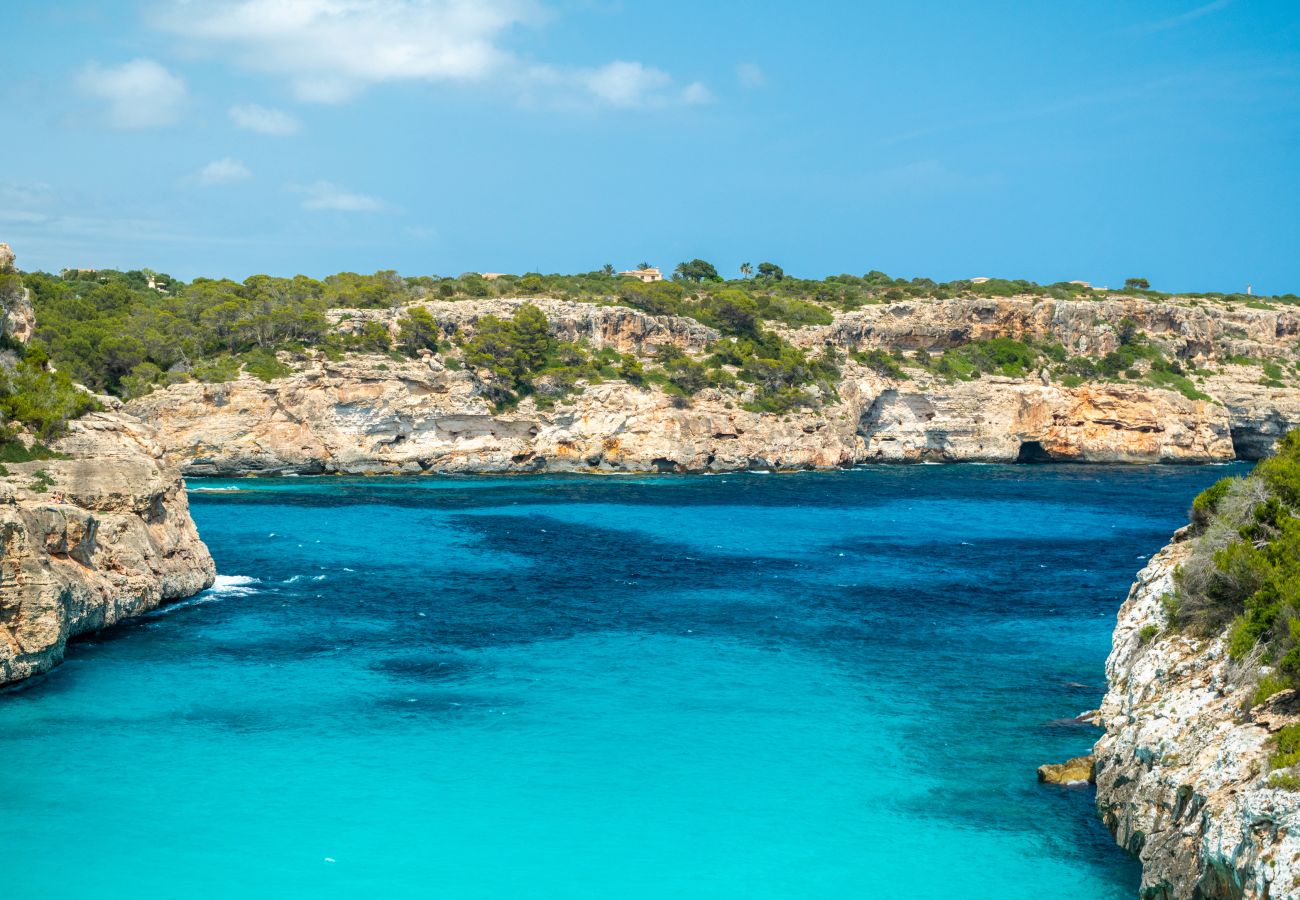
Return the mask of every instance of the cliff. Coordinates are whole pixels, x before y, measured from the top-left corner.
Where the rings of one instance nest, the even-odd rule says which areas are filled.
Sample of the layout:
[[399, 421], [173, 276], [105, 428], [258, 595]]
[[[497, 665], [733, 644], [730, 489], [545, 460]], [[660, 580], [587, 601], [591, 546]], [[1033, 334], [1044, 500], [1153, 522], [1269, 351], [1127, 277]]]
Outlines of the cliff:
[[55, 449], [69, 458], [7, 464], [8, 475], [0, 479], [0, 538], [3, 542], [3, 558], [0, 562], [0, 685], [41, 674], [61, 662], [67, 640], [78, 635], [107, 627], [171, 601], [190, 596], [213, 584], [215, 566], [189, 515], [183, 482], [174, 469], [162, 463], [149, 428], [131, 417], [115, 413], [93, 413], [73, 422]]
[[1118, 348], [1121, 340], [1115, 324], [1126, 320], [1171, 355], [1193, 362], [1242, 357], [1271, 357], [1294, 349], [1300, 339], [1300, 310], [1293, 307], [1257, 309], [1249, 306], [1188, 298], [1174, 298], [1161, 302], [1127, 296], [1071, 300], [1027, 296], [1005, 298], [922, 301], [876, 305], [836, 315], [833, 324], [799, 330], [800, 342], [811, 346], [828, 341], [846, 349], [889, 348], [938, 350], [977, 340], [1006, 337], [1061, 343], [1070, 353], [1099, 357]]
[[658, 390], [617, 381], [591, 385], [546, 409], [529, 398], [508, 413], [494, 413], [470, 372], [448, 370], [435, 357], [399, 361], [387, 356], [354, 355], [335, 361], [315, 353], [291, 375], [266, 382], [247, 375], [223, 384], [182, 383], [128, 403], [128, 411], [156, 425], [167, 459], [188, 474], [574, 471], [706, 471], [823, 468], [866, 462], [1068, 460], [1111, 462], [1230, 460], [1234, 457], [1230, 412], [1221, 405], [1187, 399], [1173, 392], [1115, 385], [1053, 386], [1038, 381], [994, 378], [945, 384], [936, 379], [896, 382], [850, 365], [834, 397], [821, 408], [780, 415], [745, 411], [718, 390], [704, 389], [687, 406]]
[[[531, 397], [507, 412], [496, 412], [486, 398], [483, 377], [431, 352], [415, 359], [353, 353], [334, 358], [309, 350], [295, 356], [280, 354], [293, 373], [266, 382], [247, 375], [225, 383], [186, 382], [164, 387], [127, 405], [130, 412], [157, 425], [167, 459], [189, 474], [572, 471], [685, 471], [835, 467], [867, 462], [982, 461], [1203, 462], [1262, 457], [1300, 417], [1300, 389], [1290, 384], [1269, 386], [1255, 363], [1219, 359], [1198, 386], [1210, 400], [1136, 382], [1064, 384], [1041, 372], [1026, 378], [945, 379], [913, 366], [904, 377], [889, 377], [847, 358], [833, 396], [823, 394], [820, 407], [779, 414], [746, 411], [743, 392], [706, 388], [687, 400], [650, 385], [579, 382], [568, 395]], [[1247, 309], [1222, 313], [1143, 301], [965, 301], [883, 305], [837, 316], [833, 325], [785, 331], [788, 338], [811, 348], [828, 342], [847, 351], [873, 346], [943, 348], [986, 336], [1060, 337], [1100, 352], [1116, 342], [1114, 327], [1099, 317], [1132, 313], [1157, 331], [1151, 338], [1217, 357], [1249, 348], [1277, 357], [1293, 346], [1291, 313]], [[554, 338], [651, 360], [666, 347], [699, 358], [719, 333], [690, 318], [652, 315], [627, 307], [537, 299]], [[527, 300], [423, 301], [446, 341], [471, 336], [484, 315], [506, 318]], [[333, 326], [342, 334], [359, 334], [376, 322], [396, 338], [401, 310], [332, 310]]]
[[[92, 413], [73, 420], [53, 446], [54, 458], [0, 464], [0, 686], [41, 674], [61, 663], [68, 639], [106, 627], [203, 590], [214, 582], [215, 566], [190, 516], [183, 482], [175, 468], [165, 463], [152, 430], [134, 417], [117, 411]], [[29, 342], [35, 323], [27, 291], [8, 292], [0, 332], [21, 344]], [[18, 424], [1, 421], [0, 447], [23, 451], [32, 440]], [[7, 244], [0, 244], [0, 274], [12, 272], [14, 257]], [[0, 378], [7, 375], [17, 358], [12, 352], [0, 361]], [[111, 398], [103, 398], [111, 406], [121, 406]]]
[[1189, 552], [1180, 535], [1141, 572], [1120, 612], [1107, 665], [1108, 690], [1100, 711], [1105, 733], [1094, 747], [1097, 806], [1101, 817], [1119, 844], [1139, 857], [1143, 865], [1142, 898], [1300, 898], [1300, 803], [1295, 792], [1269, 787], [1269, 736], [1300, 717], [1292, 692], [1287, 691], [1246, 714], [1252, 684], [1228, 659], [1225, 635], [1203, 640], [1168, 629], [1162, 598], [1174, 590], [1173, 573]]

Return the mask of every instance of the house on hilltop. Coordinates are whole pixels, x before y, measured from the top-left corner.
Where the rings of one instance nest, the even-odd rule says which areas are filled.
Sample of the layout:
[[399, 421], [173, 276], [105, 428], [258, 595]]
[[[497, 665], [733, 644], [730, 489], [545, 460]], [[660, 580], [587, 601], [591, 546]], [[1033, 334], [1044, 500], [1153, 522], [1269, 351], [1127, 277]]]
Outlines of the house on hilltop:
[[621, 277], [631, 277], [636, 278], [645, 283], [663, 281], [663, 273], [656, 267], [649, 267], [647, 268], [629, 270], [618, 273]]

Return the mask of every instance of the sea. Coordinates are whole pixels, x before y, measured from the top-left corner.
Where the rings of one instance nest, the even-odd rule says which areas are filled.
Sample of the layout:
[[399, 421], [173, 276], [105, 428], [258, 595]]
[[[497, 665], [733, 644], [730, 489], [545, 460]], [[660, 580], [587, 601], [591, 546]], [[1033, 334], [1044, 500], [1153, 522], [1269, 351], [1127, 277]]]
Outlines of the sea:
[[721, 475], [191, 479], [191, 511], [221, 573], [211, 590], [68, 646], [65, 664], [26, 689], [0, 694], [0, 847], [4, 897], [651, 898], [1132, 898], [1140, 871], [1096, 819], [1092, 789], [1037, 784], [1035, 767], [1087, 753], [1098, 732], [1074, 718], [1100, 703], [1112, 625], [1134, 575], [1185, 521], [1192, 496], [1239, 466], [1056, 465], [878, 466], [831, 472]]

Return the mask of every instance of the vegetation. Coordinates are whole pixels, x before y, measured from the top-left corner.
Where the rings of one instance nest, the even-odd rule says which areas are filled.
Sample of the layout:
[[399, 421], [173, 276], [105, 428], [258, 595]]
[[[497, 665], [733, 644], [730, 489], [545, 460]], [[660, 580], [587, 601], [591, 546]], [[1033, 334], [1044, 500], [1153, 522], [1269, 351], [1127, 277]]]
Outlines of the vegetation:
[[1207, 635], [1229, 628], [1229, 654], [1257, 678], [1255, 701], [1261, 701], [1281, 689], [1300, 687], [1300, 430], [1295, 430], [1280, 442], [1276, 455], [1259, 463], [1249, 477], [1222, 479], [1195, 499], [1192, 510], [1193, 526], [1197, 532], [1190, 557], [1177, 572], [1178, 593], [1168, 608], [1174, 625]]
[[[725, 281], [711, 262], [696, 258], [677, 264], [669, 281], [649, 283], [617, 276], [613, 265], [576, 275], [529, 273], [488, 278], [472, 272], [453, 277], [342, 273], [325, 278], [254, 276], [244, 280], [198, 279], [189, 284], [148, 270], [45, 273], [0, 272], [0, 302], [29, 290], [37, 313], [37, 332], [31, 349], [8, 348], [0, 413], [41, 435], [54, 436], [68, 419], [93, 406], [94, 400], [73, 387], [73, 383], [129, 399], [178, 381], [225, 381], [244, 373], [267, 381], [288, 374], [294, 358], [310, 347], [335, 360], [347, 353], [442, 354], [446, 365], [484, 374], [495, 403], [509, 404], [531, 395], [540, 403], [553, 402], [579, 383], [612, 378], [659, 385], [684, 401], [705, 387], [738, 391], [742, 405], [780, 414], [830, 398], [842, 359], [832, 350], [811, 352], [792, 346], [783, 329], [831, 324], [835, 311], [928, 298], [1029, 296], [1034, 298], [1103, 299], [1109, 293], [1069, 281], [1047, 285], [1008, 279], [937, 281], [893, 277], [877, 270], [813, 280], [793, 277], [774, 261], [740, 265], [740, 277]], [[1045, 369], [1066, 385], [1089, 380], [1134, 381], [1204, 398], [1178, 360], [1167, 359], [1131, 322], [1120, 322], [1120, 348], [1099, 359], [1072, 357], [1059, 345], [1007, 338], [975, 341], [937, 353], [872, 350], [851, 354], [854, 361], [893, 379], [920, 368], [952, 381], [995, 375], [1023, 378]], [[540, 309], [525, 305], [510, 320], [485, 318], [466, 335], [447, 335], [420, 301], [524, 296], [626, 305], [653, 315], [688, 316], [719, 331], [721, 337], [701, 356], [666, 349], [657, 359], [641, 359], [550, 340]], [[1297, 377], [1290, 367], [1259, 361], [1266, 385], [1283, 385]], [[1144, 279], [1130, 279], [1127, 288], [1158, 299]], [[1200, 295], [1233, 303], [1244, 295]], [[1289, 295], [1250, 302], [1300, 302]]]

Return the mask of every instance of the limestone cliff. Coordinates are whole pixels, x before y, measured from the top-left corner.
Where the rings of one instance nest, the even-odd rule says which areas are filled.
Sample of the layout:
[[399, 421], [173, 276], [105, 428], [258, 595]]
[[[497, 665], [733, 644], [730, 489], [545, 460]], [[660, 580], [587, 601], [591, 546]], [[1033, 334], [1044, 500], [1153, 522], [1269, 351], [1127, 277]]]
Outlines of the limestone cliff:
[[1097, 357], [1118, 348], [1120, 340], [1117, 324], [1126, 320], [1173, 356], [1190, 361], [1226, 359], [1232, 357], [1269, 357], [1294, 350], [1300, 342], [1300, 309], [1293, 307], [1266, 309], [1192, 298], [1172, 298], [1162, 303], [1136, 297], [1112, 296], [1102, 299], [1059, 300], [1025, 296], [1004, 298], [919, 301], [876, 305], [837, 315], [831, 325], [803, 329], [795, 333], [806, 346], [829, 342], [848, 349], [889, 348], [939, 350], [978, 340], [1000, 337], [1058, 342], [1072, 353]]
[[55, 449], [68, 458], [6, 464], [9, 475], [0, 478], [0, 658], [0, 685], [43, 673], [61, 662], [68, 638], [112, 625], [209, 587], [215, 578], [214, 564], [190, 517], [184, 486], [175, 469], [163, 463], [149, 428], [128, 415], [95, 412], [73, 422]]
[[1251, 687], [1235, 670], [1226, 652], [1224, 635], [1204, 640], [1168, 630], [1161, 598], [1173, 591], [1173, 573], [1188, 551], [1180, 535], [1142, 571], [1120, 611], [1107, 666], [1108, 690], [1100, 712], [1105, 731], [1095, 748], [1098, 811], [1119, 844], [1138, 856], [1143, 863], [1142, 898], [1271, 898], [1300, 898], [1300, 805], [1296, 793], [1267, 786], [1269, 734], [1300, 717], [1288, 691], [1248, 714], [1243, 712]]
[[[1042, 373], [1032, 377], [950, 381], [913, 367], [906, 378], [890, 378], [847, 360], [834, 396], [824, 397], [820, 408], [777, 415], [744, 411], [742, 394], [706, 389], [686, 402], [652, 387], [616, 381], [587, 385], [562, 398], [528, 399], [510, 412], [494, 412], [475, 373], [448, 367], [432, 353], [414, 361], [360, 353], [333, 360], [311, 350], [290, 360], [293, 374], [266, 383], [248, 376], [222, 384], [178, 383], [130, 403], [128, 410], [157, 425], [167, 458], [188, 474], [295, 473], [574, 471], [688, 471], [845, 466], [864, 462], [989, 461], [1199, 462], [1262, 457], [1288, 428], [1300, 423], [1300, 387], [1264, 385], [1258, 365], [1231, 362], [1247, 351], [1278, 359], [1298, 341], [1292, 312], [1154, 303], [1145, 300], [1059, 301], [1013, 298], [882, 305], [836, 315], [833, 325], [785, 330], [787, 338], [806, 347], [940, 349], [991, 336], [1060, 340], [1094, 356], [1118, 346], [1114, 319], [1131, 318], [1172, 353], [1215, 358], [1213, 373], [1201, 380], [1209, 401], [1135, 383], [1059, 384]], [[652, 315], [626, 307], [548, 299], [498, 299], [423, 302], [447, 342], [472, 336], [484, 315], [506, 318], [527, 301], [543, 310], [555, 339], [647, 358], [669, 347], [699, 358], [719, 333], [691, 318]], [[342, 334], [360, 333], [377, 322], [396, 338], [401, 309], [332, 310], [333, 327]]]
[[265, 382], [249, 376], [221, 384], [182, 383], [128, 403], [128, 411], [156, 425], [167, 458], [188, 474], [572, 471], [684, 471], [825, 468], [874, 461], [1004, 461], [1053, 459], [1093, 461], [1196, 461], [1233, 459], [1232, 426], [1227, 408], [1170, 392], [1113, 385], [1066, 388], [1029, 380], [991, 378], [947, 384], [935, 379], [893, 382], [858, 366], [848, 365], [836, 397], [817, 410], [778, 415], [745, 411], [718, 391], [705, 389], [686, 406], [661, 392], [616, 381], [589, 386], [546, 409], [529, 398], [509, 413], [494, 413], [469, 372], [447, 370], [435, 357], [398, 361], [390, 357], [353, 355], [334, 362], [315, 353], [290, 376]]

